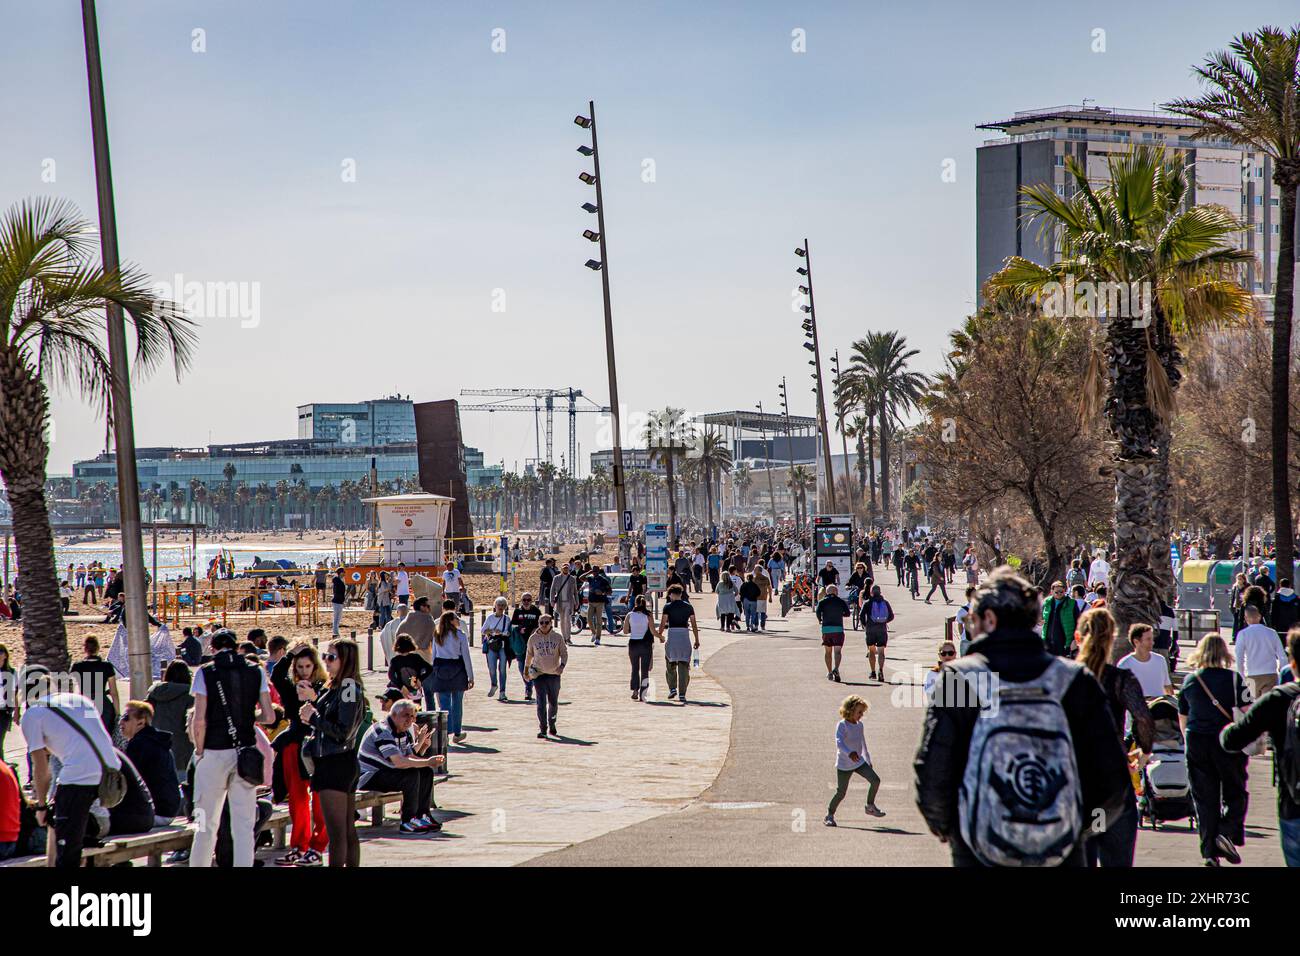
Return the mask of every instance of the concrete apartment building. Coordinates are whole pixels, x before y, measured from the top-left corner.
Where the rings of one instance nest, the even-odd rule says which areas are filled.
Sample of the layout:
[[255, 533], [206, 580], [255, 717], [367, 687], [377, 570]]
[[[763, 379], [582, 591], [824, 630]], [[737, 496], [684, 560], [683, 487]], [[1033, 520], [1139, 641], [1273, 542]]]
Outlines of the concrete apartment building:
[[1072, 157], [1084, 167], [1090, 180], [1103, 183], [1108, 177], [1108, 156], [1141, 145], [1163, 145], [1171, 152], [1182, 154], [1193, 169], [1192, 204], [1220, 204], [1246, 224], [1241, 246], [1255, 253], [1255, 263], [1246, 267], [1245, 284], [1259, 298], [1261, 313], [1270, 314], [1277, 253], [1279, 197], [1269, 156], [1210, 135], [1196, 122], [1170, 113], [1083, 105], [1021, 111], [1008, 119], [981, 124], [976, 128], [1004, 133], [977, 148], [976, 225], [976, 292], [1009, 256], [1018, 255], [1045, 265], [1054, 260], [1056, 254], [1049, 237], [1040, 236], [1039, 223], [1025, 220], [1020, 202], [1020, 188], [1032, 184], [1051, 183], [1059, 196], [1071, 197], [1074, 183], [1065, 170], [1066, 157]]

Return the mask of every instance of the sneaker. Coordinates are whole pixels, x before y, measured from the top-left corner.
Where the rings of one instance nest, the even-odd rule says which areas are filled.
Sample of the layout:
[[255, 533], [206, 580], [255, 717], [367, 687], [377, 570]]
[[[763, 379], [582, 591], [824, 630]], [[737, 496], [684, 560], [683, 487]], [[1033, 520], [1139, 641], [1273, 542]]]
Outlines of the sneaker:
[[823, 821], [824, 825], [828, 827], [836, 827], [837, 824], [833, 816], [827, 815]]
[[503, 690], [499, 695], [497, 699], [501, 702], [507, 702], [507, 695]]
[[547, 739], [547, 734], [545, 730], [541, 730], [537, 735], [537, 739]]
[[683, 692], [679, 697], [680, 702], [684, 705], [688, 702], [686, 696]]
[[490, 698], [496, 696], [497, 692], [497, 688], [495, 684], [493, 684], [486, 695]]
[[873, 681], [877, 679], [877, 675], [874, 670], [869, 673], [869, 680], [873, 680]]
[[323, 865], [323, 856], [318, 852], [310, 849], [302, 854], [301, 858], [297, 861], [295, 865], [304, 867], [319, 866]]
[[1216, 868], [1221, 866], [1221, 865], [1218, 859], [1213, 857], [1207, 857], [1203, 859], [1203, 866]]
[[677, 691], [674, 689], [670, 689], [668, 696], [668, 700], [673, 700], [677, 698]]
[[550, 735], [555, 736], [559, 736], [556, 727], [556, 723], [552, 720], [549, 724], [549, 731]]
[[593, 639], [593, 646], [600, 646], [600, 637], [599, 639], [598, 637]]
[[639, 699], [641, 694], [640, 690], [634, 690], [631, 694], [631, 699], [635, 701]]
[[1240, 854], [1234, 844], [1224, 834], [1219, 834], [1216, 838], [1215, 844], [1221, 855], [1234, 865], [1240, 864], [1242, 862]]
[[456, 743], [462, 743], [466, 738], [467, 734], [463, 732], [454, 735], [452, 740]]
[[442, 831], [442, 826], [440, 822], [427, 815], [419, 818], [417, 821], [431, 831]]
[[833, 672], [833, 678], [835, 682], [842, 682], [840, 674], [837, 668]]
[[276, 866], [290, 866], [297, 865], [304, 855], [304, 853], [296, 848], [292, 848], [290, 852], [274, 861]]
[[534, 700], [533, 694], [530, 692], [526, 692], [525, 702], [533, 702]]
[[187, 863], [191, 855], [189, 850], [177, 850], [167, 855], [166, 860], [169, 864]]
[[423, 825], [417, 820], [411, 820], [400, 824], [399, 828], [399, 832], [403, 834], [419, 834], [429, 832], [429, 828]]
[[877, 817], [883, 817], [886, 815], [884, 811], [880, 809], [873, 804], [870, 804], [865, 807], [865, 811], [868, 816]]

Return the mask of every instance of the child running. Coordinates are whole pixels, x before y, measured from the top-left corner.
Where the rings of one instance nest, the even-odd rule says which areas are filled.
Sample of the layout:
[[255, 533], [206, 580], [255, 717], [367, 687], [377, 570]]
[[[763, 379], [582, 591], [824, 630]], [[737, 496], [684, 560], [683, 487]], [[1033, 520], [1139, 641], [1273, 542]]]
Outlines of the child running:
[[874, 800], [881, 782], [877, 773], [873, 770], [867, 750], [862, 719], [868, 708], [867, 700], [857, 695], [851, 695], [843, 700], [838, 711], [841, 717], [836, 729], [837, 767], [837, 789], [830, 802], [824, 824], [829, 827], [837, 826], [834, 816], [836, 809], [845, 797], [852, 776], [857, 773], [869, 782], [868, 798], [865, 810], [868, 816], [883, 817], [886, 813], [875, 806]]

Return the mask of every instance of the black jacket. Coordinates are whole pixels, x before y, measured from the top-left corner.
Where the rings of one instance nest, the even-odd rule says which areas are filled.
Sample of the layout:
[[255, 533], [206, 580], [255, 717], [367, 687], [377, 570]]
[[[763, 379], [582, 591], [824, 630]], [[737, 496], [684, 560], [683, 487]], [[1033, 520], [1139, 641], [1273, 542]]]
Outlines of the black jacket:
[[[1225, 727], [1220, 735], [1220, 743], [1227, 752], [1240, 752], [1265, 732], [1270, 735], [1275, 755], [1281, 755], [1284, 747], [1287, 713], [1291, 704], [1300, 694], [1300, 683], [1292, 682], [1278, 686], [1261, 696], [1239, 720]], [[1300, 805], [1290, 799], [1289, 794], [1284, 786], [1278, 785], [1278, 810], [1280, 818], [1290, 820], [1300, 818]]]
[[156, 814], [165, 817], [176, 817], [182, 814], [182, 803], [179, 780], [172, 754], [172, 734], [147, 725], [139, 730], [127, 744], [125, 752], [139, 772], [152, 796]]
[[341, 687], [336, 689], [326, 689], [318, 698], [314, 705], [315, 711], [310, 721], [311, 732], [303, 746], [313, 758], [321, 758], [349, 752], [356, 749], [356, 737], [365, 713], [364, 687], [352, 681], [345, 681]]
[[[1107, 820], [1120, 811], [1131, 792], [1131, 779], [1126, 758], [1105, 696], [1095, 677], [1081, 669], [1061, 700], [1072, 736], [1084, 805], [1084, 821], [1092, 820], [1097, 809], [1105, 811]], [[938, 705], [927, 708], [921, 743], [914, 762], [918, 806], [934, 834], [952, 840], [959, 840], [958, 795], [979, 710], [973, 700], [965, 706]], [[1037, 678], [1053, 659], [1038, 635], [1028, 629], [1002, 628], [971, 643], [968, 653], [984, 655], [992, 670], [1006, 680], [1019, 683]], [[967, 702], [970, 697], [955, 686], [962, 679], [951, 667], [944, 666], [934, 699]]]

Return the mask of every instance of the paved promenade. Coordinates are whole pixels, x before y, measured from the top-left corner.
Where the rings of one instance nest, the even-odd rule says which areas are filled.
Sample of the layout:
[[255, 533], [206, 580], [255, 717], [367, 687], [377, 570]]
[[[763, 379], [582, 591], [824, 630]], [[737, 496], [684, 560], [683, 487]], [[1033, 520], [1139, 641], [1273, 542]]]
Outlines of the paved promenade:
[[[931, 836], [914, 805], [911, 767], [923, 714], [920, 684], [934, 657], [950, 607], [913, 602], [904, 590], [884, 585], [897, 614], [889, 645], [887, 684], [868, 682], [862, 632], [848, 632], [841, 685], [826, 681], [816, 621], [809, 609], [771, 618], [766, 634], [724, 634], [716, 628], [711, 594], [693, 596], [702, 626], [702, 666], [693, 670], [688, 705], [665, 700], [662, 646], [657, 644], [651, 702], [630, 701], [626, 644], [620, 635], [597, 649], [586, 634], [578, 636], [563, 682], [558, 724], [561, 740], [539, 741], [534, 706], [523, 701], [517, 669], [511, 674], [507, 704], [488, 698], [482, 649], [474, 648], [477, 686], [466, 695], [465, 723], [469, 738], [450, 752], [451, 779], [437, 787], [441, 835], [401, 837], [391, 825], [377, 832], [362, 824], [363, 865], [846, 865], [889, 866], [948, 865], [947, 849]], [[883, 783], [878, 802], [888, 816], [870, 820], [862, 811], [866, 785], [855, 780], [831, 830], [820, 823], [833, 788], [833, 736], [839, 701], [849, 693], [860, 693], [872, 705], [865, 722], [869, 750]], [[1281, 866], [1269, 757], [1251, 760], [1246, 865]], [[1139, 831], [1138, 865], [1197, 866], [1197, 838], [1183, 823], [1156, 833]], [[17, 731], [6, 742], [6, 757], [20, 766], [24, 745]], [[386, 680], [379, 671], [366, 674], [367, 688], [377, 694]]]

